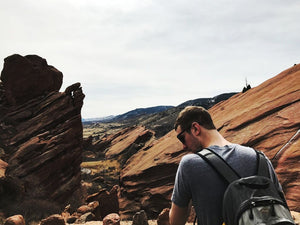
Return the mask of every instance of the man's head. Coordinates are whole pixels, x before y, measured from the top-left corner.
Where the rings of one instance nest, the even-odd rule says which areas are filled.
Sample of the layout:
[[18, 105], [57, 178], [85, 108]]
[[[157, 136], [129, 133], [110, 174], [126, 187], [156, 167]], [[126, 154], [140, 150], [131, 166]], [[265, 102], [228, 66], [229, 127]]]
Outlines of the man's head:
[[188, 106], [180, 112], [176, 120], [174, 127], [176, 131], [179, 125], [180, 126], [182, 130], [189, 130], [193, 122], [197, 122], [205, 128], [209, 130], [216, 129], [211, 117], [207, 110], [202, 107], [198, 106]]
[[210, 115], [207, 110], [202, 107], [194, 106], [189, 106], [182, 110], [179, 114], [176, 120], [174, 127], [178, 135], [177, 136], [179, 140], [183, 143], [184, 147], [193, 151], [198, 150], [196, 149], [202, 148], [204, 135], [202, 133], [211, 130], [216, 130], [215, 126]]

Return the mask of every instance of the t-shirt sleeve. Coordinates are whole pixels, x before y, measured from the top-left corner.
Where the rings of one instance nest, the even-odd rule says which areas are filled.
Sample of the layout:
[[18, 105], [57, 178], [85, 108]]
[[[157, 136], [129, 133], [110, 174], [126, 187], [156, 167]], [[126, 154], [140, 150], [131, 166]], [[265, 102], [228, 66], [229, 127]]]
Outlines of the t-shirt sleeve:
[[188, 171], [187, 166], [189, 165], [188, 162], [188, 157], [184, 156], [179, 164], [179, 166], [176, 175], [174, 187], [171, 199], [171, 201], [180, 207], [187, 207], [191, 199], [191, 193], [189, 185], [189, 177], [187, 171]]

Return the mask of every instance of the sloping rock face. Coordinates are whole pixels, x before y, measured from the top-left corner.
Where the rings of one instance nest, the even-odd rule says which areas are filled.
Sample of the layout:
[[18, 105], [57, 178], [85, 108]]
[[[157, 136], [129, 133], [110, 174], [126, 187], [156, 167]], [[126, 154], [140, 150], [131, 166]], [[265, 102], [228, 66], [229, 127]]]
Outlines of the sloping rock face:
[[177, 141], [175, 133], [172, 131], [152, 144], [152, 148], [141, 150], [131, 157], [120, 174], [121, 179], [120, 180], [120, 209], [122, 218], [127, 219], [131, 219], [135, 212], [142, 210], [146, 212], [149, 218], [156, 219], [159, 213], [165, 208], [170, 207], [170, 199], [173, 187], [176, 172], [180, 158], [186, 153], [180, 149], [182, 149], [181, 144]]
[[[223, 102], [216, 105], [209, 110], [215, 122], [217, 128], [229, 141], [242, 144], [253, 147], [264, 152], [272, 161], [277, 172], [291, 210], [300, 211], [299, 205], [300, 195], [299, 189], [300, 183], [300, 170], [299, 161], [300, 157], [299, 144], [299, 135], [294, 135], [299, 131], [300, 123], [300, 104], [299, 100], [300, 92], [300, 65], [296, 65], [271, 79], [263, 83], [259, 86], [251, 89], [244, 93], [240, 93]], [[145, 210], [149, 218], [156, 218], [163, 208], [170, 207], [170, 199], [174, 182], [175, 175], [179, 161], [183, 155], [187, 153], [182, 150], [181, 144], [176, 138], [176, 133], [172, 131], [153, 144], [151, 148], [143, 149], [129, 159], [123, 170], [121, 171], [120, 182], [121, 188], [120, 207], [122, 218], [127, 219], [132, 218], [135, 212], [141, 210]]]
[[0, 147], [5, 151], [0, 157], [8, 164], [5, 173], [5, 178], [2, 178], [0, 185], [12, 181], [17, 184], [18, 188], [21, 192], [17, 192], [19, 199], [14, 196], [10, 196], [11, 191], [6, 188], [0, 188], [1, 209], [5, 204], [5, 200], [18, 200], [22, 201], [24, 198], [35, 199], [46, 199], [63, 205], [71, 196], [74, 192], [80, 188], [81, 176], [80, 170], [82, 147], [82, 133], [81, 112], [84, 96], [79, 83], [70, 86], [63, 92], [58, 92], [62, 83], [62, 73], [47, 64], [46, 60], [36, 56], [26, 56], [14, 55], [5, 59], [4, 67], [1, 74], [0, 91]]
[[129, 158], [142, 148], [146, 146], [149, 141], [151, 142], [154, 137], [154, 132], [145, 128], [144, 126], [130, 126], [132, 127], [125, 128], [113, 134], [106, 136], [101, 139], [94, 142], [91, 136], [84, 140], [84, 150], [93, 152], [99, 156], [108, 159], [115, 158], [119, 158], [121, 164], [125, 163], [127, 160]]
[[122, 160], [124, 162], [133, 155], [139, 150], [144, 147], [147, 142], [155, 135], [152, 131], [148, 130], [141, 126], [136, 126], [138, 127], [131, 127], [123, 130], [117, 133], [118, 135], [119, 136], [113, 135], [113, 139], [111, 141], [111, 145], [108, 149], [108, 150], [105, 154], [106, 159], [107, 158], [113, 158], [119, 156]]

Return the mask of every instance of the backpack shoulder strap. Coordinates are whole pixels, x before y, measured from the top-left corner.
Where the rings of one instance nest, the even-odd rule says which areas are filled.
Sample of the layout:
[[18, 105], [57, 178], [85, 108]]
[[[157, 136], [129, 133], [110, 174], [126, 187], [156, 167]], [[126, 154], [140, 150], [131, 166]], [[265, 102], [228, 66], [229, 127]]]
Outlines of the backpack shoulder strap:
[[205, 160], [219, 175], [229, 183], [230, 183], [240, 178], [241, 178], [239, 174], [222, 158], [211, 150], [207, 148], [195, 153], [197, 154]]
[[257, 168], [257, 175], [266, 177], [270, 178], [270, 176], [268, 164], [267, 160], [265, 156], [262, 152], [256, 150], [257, 156], [257, 163], [258, 161]]

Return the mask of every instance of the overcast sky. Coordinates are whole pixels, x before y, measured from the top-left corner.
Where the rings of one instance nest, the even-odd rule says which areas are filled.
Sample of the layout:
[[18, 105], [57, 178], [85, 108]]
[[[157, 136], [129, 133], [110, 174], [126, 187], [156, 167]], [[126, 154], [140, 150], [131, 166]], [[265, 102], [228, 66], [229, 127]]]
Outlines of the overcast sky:
[[46, 59], [49, 65], [53, 65], [64, 74], [62, 92], [68, 86], [76, 82], [81, 83], [85, 97], [82, 112], [83, 118], [99, 117], [124, 113], [132, 109], [163, 105], [177, 105], [187, 100], [203, 97], [212, 97], [225, 92], [241, 91], [247, 79], [251, 86], [256, 86], [300, 61], [300, 0], [176, 0], [170, 1], [158, 0], [8, 0], [0, 0], [0, 45], [1, 71], [4, 58], [15, 53], [22, 55], [36, 54]]

